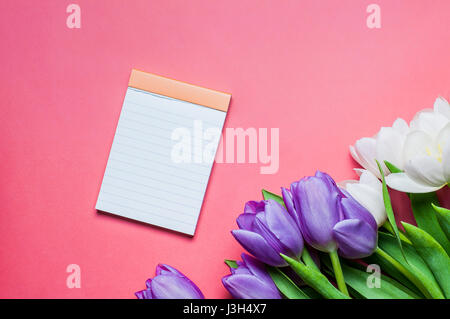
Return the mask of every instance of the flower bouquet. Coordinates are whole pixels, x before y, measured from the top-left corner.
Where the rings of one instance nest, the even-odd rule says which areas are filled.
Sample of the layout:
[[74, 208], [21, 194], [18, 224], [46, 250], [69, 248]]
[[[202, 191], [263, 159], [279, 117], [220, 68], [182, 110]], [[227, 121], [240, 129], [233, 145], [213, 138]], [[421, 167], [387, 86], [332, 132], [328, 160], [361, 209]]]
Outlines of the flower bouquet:
[[[262, 190], [263, 201], [247, 201], [243, 213], [237, 219], [238, 229], [232, 231], [233, 236], [253, 257], [243, 253], [241, 261], [225, 260], [232, 273], [222, 279], [223, 285], [236, 298], [278, 298], [301, 299], [327, 298], [332, 299], [363, 298], [410, 299], [424, 298], [441, 299], [450, 297], [450, 211], [440, 205], [435, 191], [448, 186], [450, 179], [450, 105], [443, 99], [438, 97], [433, 108], [418, 112], [409, 125], [403, 119], [397, 119], [391, 127], [384, 127], [373, 137], [360, 139], [350, 149], [351, 155], [364, 169], [356, 168], [360, 181], [346, 181], [337, 184], [328, 174], [319, 171], [313, 176], [303, 178], [291, 184], [289, 189], [281, 188], [281, 195]], [[392, 208], [388, 187], [408, 194], [417, 226], [399, 220]], [[403, 230], [398, 227], [397, 222], [401, 222]]]
[[[242, 253], [242, 261], [224, 260], [232, 272], [222, 279], [222, 283], [234, 298], [251, 299], [319, 299], [381, 298], [390, 299], [417, 299], [421, 298], [442, 299], [450, 297], [450, 210], [440, 206], [436, 192], [442, 188], [448, 188], [450, 180], [450, 105], [443, 98], [437, 98], [433, 108], [420, 111], [409, 124], [398, 118], [391, 127], [384, 127], [373, 137], [360, 139], [350, 149], [351, 155], [363, 168], [355, 168], [360, 178], [337, 183], [328, 174], [319, 171], [313, 176], [303, 178], [291, 184], [289, 188], [281, 188], [280, 196], [262, 189], [263, 200], [246, 202], [244, 212], [236, 219], [239, 229], [232, 231], [232, 235], [252, 256]], [[147, 280], [145, 289], [136, 293], [136, 297], [147, 299], [176, 298], [200, 299], [204, 298], [199, 288], [181, 272], [167, 265], [158, 265], [155, 278]], [[417, 226], [399, 220], [392, 207], [388, 187], [408, 194]], [[397, 222], [401, 223], [402, 229], [398, 227]]]

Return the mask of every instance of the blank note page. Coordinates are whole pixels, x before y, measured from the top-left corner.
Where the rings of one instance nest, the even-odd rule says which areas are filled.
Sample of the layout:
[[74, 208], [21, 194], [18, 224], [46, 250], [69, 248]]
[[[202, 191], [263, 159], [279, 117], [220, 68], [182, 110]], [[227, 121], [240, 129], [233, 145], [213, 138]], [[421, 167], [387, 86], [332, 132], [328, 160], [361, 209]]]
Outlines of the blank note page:
[[[96, 209], [191, 235], [194, 234], [213, 163], [212, 161], [195, 163], [193, 154], [191, 163], [176, 163], [171, 156], [173, 147], [180, 141], [172, 140], [172, 134], [176, 128], [184, 128], [193, 135], [196, 121], [201, 121], [204, 131], [208, 128], [219, 128], [221, 132], [227, 112], [129, 87], [126, 94], [97, 202]], [[213, 147], [216, 152], [218, 141]], [[192, 143], [192, 155], [194, 152], [194, 143]]]

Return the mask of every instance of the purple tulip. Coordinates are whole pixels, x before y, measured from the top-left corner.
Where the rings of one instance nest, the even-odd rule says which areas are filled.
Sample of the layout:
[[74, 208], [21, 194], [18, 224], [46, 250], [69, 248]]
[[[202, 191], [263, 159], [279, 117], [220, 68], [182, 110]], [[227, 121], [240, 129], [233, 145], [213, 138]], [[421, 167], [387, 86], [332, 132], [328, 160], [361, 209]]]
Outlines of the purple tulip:
[[200, 290], [193, 282], [180, 272], [171, 266], [163, 264], [159, 264], [156, 269], [156, 276], [152, 279], [147, 279], [146, 284], [147, 288], [141, 291], [135, 293], [138, 299], [204, 299], [202, 292]]
[[281, 299], [281, 296], [276, 286], [267, 272], [265, 268], [265, 265], [256, 259], [244, 253], [242, 255], [242, 262], [237, 260], [238, 268], [230, 268], [231, 274], [222, 278], [222, 283], [234, 298], [241, 299]]
[[301, 255], [303, 248], [303, 239], [300, 231], [295, 222], [283, 206], [273, 200], [259, 201], [261, 202], [251, 201], [246, 203], [244, 211], [237, 219], [237, 223], [240, 229], [231, 231], [233, 235], [236, 239], [245, 249], [262, 262], [274, 266], [286, 266], [287, 264], [279, 254], [282, 253], [293, 258], [298, 259]]
[[339, 189], [334, 181], [328, 174], [317, 171], [316, 176], [307, 177], [291, 184], [290, 190], [282, 189], [283, 198], [289, 213], [298, 225], [306, 242], [313, 247], [324, 252], [332, 252], [337, 249], [339, 254], [346, 258], [355, 259], [365, 257], [372, 254], [377, 244], [377, 224], [370, 212], [360, 204], [344, 190]]

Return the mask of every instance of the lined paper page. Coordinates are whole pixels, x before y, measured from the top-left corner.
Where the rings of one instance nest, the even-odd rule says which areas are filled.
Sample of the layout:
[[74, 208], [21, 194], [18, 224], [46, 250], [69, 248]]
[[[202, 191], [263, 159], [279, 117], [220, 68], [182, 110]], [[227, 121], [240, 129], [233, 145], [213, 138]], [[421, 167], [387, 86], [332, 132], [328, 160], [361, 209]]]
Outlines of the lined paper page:
[[[225, 112], [129, 87], [123, 105], [97, 202], [96, 209], [188, 234], [193, 235], [195, 230], [213, 163], [203, 161], [199, 163], [194, 163], [194, 133], [195, 121], [201, 121], [203, 132], [209, 128], [218, 128], [222, 130], [226, 114]], [[192, 161], [188, 163], [175, 163], [171, 156], [174, 145], [180, 142], [172, 140], [172, 132], [178, 128], [184, 128], [191, 132], [191, 145]], [[215, 153], [219, 141], [213, 145]]]

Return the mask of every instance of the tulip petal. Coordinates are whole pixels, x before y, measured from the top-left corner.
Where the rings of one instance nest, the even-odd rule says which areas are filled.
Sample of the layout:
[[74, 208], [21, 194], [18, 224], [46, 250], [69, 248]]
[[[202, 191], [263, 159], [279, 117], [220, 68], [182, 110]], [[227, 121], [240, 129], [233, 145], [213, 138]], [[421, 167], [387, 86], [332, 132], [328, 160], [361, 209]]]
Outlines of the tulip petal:
[[348, 185], [353, 184], [358, 184], [358, 181], [354, 180], [343, 180], [345, 181], [341, 181], [337, 183], [338, 187], [342, 189], [348, 189]]
[[233, 230], [232, 233], [236, 240], [250, 253], [258, 259], [263, 262], [270, 265], [275, 266], [283, 266], [287, 264], [276, 251], [268, 243], [262, 236], [256, 233], [250, 231], [244, 230]]
[[248, 268], [246, 267], [245, 262], [239, 261], [239, 259], [236, 263], [238, 267], [236, 268], [234, 268], [230, 267], [230, 272], [233, 274], [247, 274], [251, 275], [252, 274]]
[[398, 168], [403, 169], [403, 157], [400, 151], [403, 147], [404, 139], [405, 139], [398, 131], [391, 127], [382, 127], [379, 132], [377, 136], [376, 145], [376, 150], [377, 158], [384, 170], [386, 176], [389, 171], [385, 168], [384, 161], [386, 160], [393, 164]]
[[347, 192], [347, 196], [341, 200], [342, 210], [346, 219], [359, 219], [364, 221], [370, 225], [373, 229], [377, 230], [377, 224], [375, 219], [373, 215], [363, 206], [357, 201], [349, 194]]
[[418, 112], [414, 119], [411, 122], [411, 129], [425, 132], [428, 135], [433, 139], [436, 137], [439, 132], [448, 122], [446, 116], [440, 113], [426, 110]]
[[315, 174], [315, 177], [319, 178], [326, 181], [329, 185], [330, 188], [336, 188], [332, 190], [338, 190], [337, 187], [336, 183], [332, 177], [326, 173], [322, 172], [318, 170], [317, 170]]
[[407, 123], [404, 119], [400, 118], [397, 118], [394, 122], [392, 126], [397, 132], [404, 136], [409, 132], [409, 127]]
[[251, 272], [246, 268], [242, 267], [237, 267], [239, 268], [231, 268], [230, 271], [232, 274], [250, 274], [251, 276]]
[[295, 221], [297, 224], [298, 225], [299, 225], [299, 221], [298, 216], [295, 209], [294, 204], [292, 197], [292, 193], [287, 189], [283, 187], [281, 189], [283, 200], [287, 209], [287, 210], [290, 215]]
[[273, 287], [266, 284], [261, 280], [254, 276], [248, 275], [229, 275], [222, 278], [222, 283], [231, 294], [234, 298], [241, 299], [281, 299], [280, 294], [277, 289]]
[[245, 204], [244, 213], [252, 214], [256, 214], [262, 211], [264, 211], [264, 207], [265, 207], [264, 201], [250, 201]]
[[[285, 254], [291, 257], [300, 257], [303, 247], [303, 239], [298, 226], [283, 206], [272, 200], [268, 200], [265, 209], [265, 220], [270, 230], [282, 244], [290, 250], [290, 253]], [[283, 251], [279, 251], [280, 253], [284, 253]]]
[[244, 213], [240, 215], [239, 215], [236, 221], [240, 229], [243, 229], [253, 231], [256, 214], [248, 213]]
[[362, 162], [358, 155], [354, 146], [352, 145], [350, 145], [349, 148], [350, 153], [352, 157], [356, 162], [362, 166]]
[[438, 136], [437, 141], [437, 146], [439, 151], [441, 152], [440, 157], [442, 164], [443, 168], [443, 172], [444, 178], [448, 184], [450, 181], [450, 123], [448, 123], [444, 129], [442, 129]]
[[336, 224], [332, 231], [335, 239], [338, 244], [338, 253], [345, 258], [353, 259], [362, 258], [371, 255], [375, 249], [377, 244], [377, 230], [365, 221], [357, 219], [346, 219]]
[[156, 268], [156, 275], [176, 275], [181, 277], [185, 277], [185, 275], [181, 273], [181, 272], [174, 268], [169, 265], [165, 264], [158, 264]]
[[249, 273], [255, 276], [268, 284], [273, 286], [276, 290], [276, 287], [266, 269], [264, 264], [253, 257], [244, 253], [241, 256], [245, 264], [245, 266], [248, 269]]
[[443, 171], [444, 177], [447, 183], [450, 183], [450, 140], [444, 145], [442, 155]]
[[375, 160], [377, 158], [376, 153], [376, 140], [373, 138], [365, 137], [358, 140], [355, 144], [355, 151], [360, 161], [360, 165], [365, 168], [371, 171], [375, 174], [379, 174]]
[[435, 102], [434, 105], [434, 111], [443, 115], [449, 120], [450, 120], [450, 106], [448, 102], [443, 98], [442, 97], [438, 97]]
[[386, 221], [387, 217], [381, 190], [379, 191], [374, 190], [373, 188], [366, 184], [358, 183], [351, 184], [347, 184], [346, 190], [350, 193], [350, 195], [354, 198], [372, 214], [375, 219], [378, 226], [381, 226]]
[[135, 293], [136, 297], [139, 299], [153, 299], [153, 298], [150, 287], [149, 289], [148, 287], [147, 289], [136, 292]]
[[222, 281], [226, 289], [236, 298], [279, 298], [281, 297], [275, 284], [266, 269], [266, 265], [249, 255], [242, 253], [242, 262], [237, 260], [238, 268], [236, 269], [231, 269], [233, 275], [223, 277]]
[[412, 179], [405, 173], [394, 173], [386, 176], [386, 181], [387, 185], [391, 188], [402, 192], [411, 193], [426, 193], [433, 192], [441, 188], [443, 186], [432, 186], [420, 183]]
[[[437, 142], [437, 146], [439, 152], [439, 148], [440, 148], [442, 152], [443, 146], [450, 142], [450, 122], [440, 131], [436, 140]], [[440, 155], [439, 153], [438, 155]]]
[[414, 180], [418, 183], [427, 185], [432, 186], [440, 186], [446, 183], [443, 175], [442, 166], [440, 162], [437, 159], [430, 156], [420, 156], [412, 159], [407, 163], [405, 168], [405, 172], [410, 178]]
[[374, 174], [367, 170], [363, 170], [360, 175], [360, 178], [359, 183], [362, 184], [370, 186], [372, 188], [377, 191], [382, 192], [382, 184], [380, 181]]
[[441, 152], [440, 157], [442, 163], [444, 179], [445, 179], [447, 183], [450, 182], [450, 123], [448, 123], [444, 129], [439, 133], [437, 140], [437, 146], [439, 151]]
[[420, 127], [418, 126], [419, 118], [422, 114], [423, 113], [432, 113], [435, 111], [431, 108], [424, 108], [416, 113], [410, 123], [410, 128], [413, 130], [420, 130]]
[[337, 186], [333, 185], [327, 178], [322, 178], [314, 176], [304, 178], [291, 190], [293, 197], [295, 206], [299, 215], [301, 232], [306, 242], [313, 247], [324, 252], [329, 252], [335, 250], [336, 246], [332, 234], [332, 230], [335, 224], [340, 220], [341, 210], [339, 203], [340, 195]]
[[430, 136], [425, 132], [416, 130], [409, 133], [406, 138], [403, 149], [403, 157], [405, 164], [411, 159], [418, 156], [423, 156], [427, 155], [427, 148], [432, 144], [432, 140]]
[[181, 277], [174, 275], [161, 275], [154, 277], [151, 283], [151, 287], [154, 299], [203, 299], [204, 297], [200, 291], [190, 280], [185, 277]]
[[260, 234], [265, 240], [278, 254], [281, 253], [288, 254], [290, 253], [286, 246], [281, 243], [278, 239], [272, 232], [269, 228], [266, 221], [264, 213], [259, 213], [255, 219], [255, 225], [254, 232]]
[[[192, 287], [196, 290], [199, 295], [203, 295], [199, 288], [198, 288], [194, 282], [193, 282], [186, 276], [178, 270], [171, 266], [166, 264], [158, 264], [156, 268], [156, 275], [159, 276], [176, 276], [184, 278], [189, 281]], [[150, 288], [151, 286], [152, 279], [148, 279], [146, 282], [147, 287]]]

